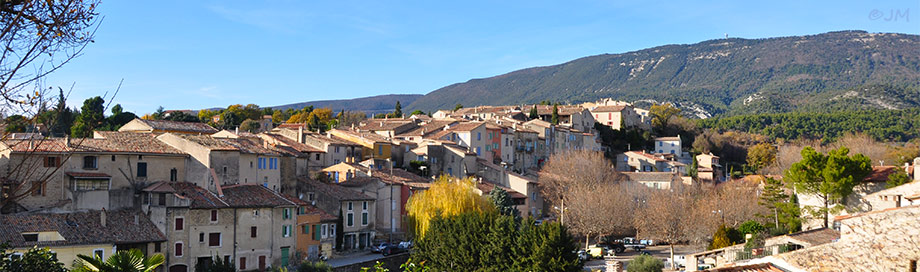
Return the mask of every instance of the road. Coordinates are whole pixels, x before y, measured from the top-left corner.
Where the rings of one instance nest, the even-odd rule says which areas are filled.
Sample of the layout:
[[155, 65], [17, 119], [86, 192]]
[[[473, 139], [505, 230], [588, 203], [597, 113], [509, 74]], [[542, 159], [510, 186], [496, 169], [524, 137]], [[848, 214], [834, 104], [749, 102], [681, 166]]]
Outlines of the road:
[[[669, 247], [665, 245], [663, 246], [654, 246], [646, 248], [645, 250], [652, 254], [651, 255], [664, 261], [670, 257]], [[702, 248], [693, 246], [681, 245], [675, 245], [675, 255], [683, 255], [701, 251]], [[604, 259], [590, 260], [584, 265], [584, 270], [588, 271], [599, 270], [603, 271], [604, 267]], [[628, 249], [628, 251], [618, 254], [615, 258], [615, 260], [623, 262], [626, 266], [630, 260], [640, 254], [639, 253]], [[625, 265], [624, 270], [625, 272]]]

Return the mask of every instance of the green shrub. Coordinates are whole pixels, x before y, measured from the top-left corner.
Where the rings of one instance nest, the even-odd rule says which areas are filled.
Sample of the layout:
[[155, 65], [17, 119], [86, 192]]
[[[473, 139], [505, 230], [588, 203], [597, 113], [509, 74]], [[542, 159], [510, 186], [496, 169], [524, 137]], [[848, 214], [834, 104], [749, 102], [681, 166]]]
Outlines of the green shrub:
[[627, 264], [626, 269], [627, 272], [661, 272], [664, 267], [663, 263], [660, 259], [647, 255], [641, 255], [634, 258]]
[[759, 233], [764, 231], [765, 229], [763, 225], [753, 220], [748, 220], [743, 223], [737, 228], [740, 233], [743, 234], [754, 234]]

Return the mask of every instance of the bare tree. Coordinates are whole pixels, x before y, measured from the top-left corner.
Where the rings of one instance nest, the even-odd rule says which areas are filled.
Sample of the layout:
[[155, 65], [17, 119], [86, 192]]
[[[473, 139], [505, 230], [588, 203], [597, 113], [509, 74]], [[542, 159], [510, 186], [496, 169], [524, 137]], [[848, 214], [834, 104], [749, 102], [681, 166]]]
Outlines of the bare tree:
[[[92, 42], [98, 20], [96, 10], [99, 1], [93, 0], [40, 1], [36, 0], [9, 0], [0, 2], [0, 42], [5, 50], [0, 55], [0, 94], [7, 109], [27, 109], [37, 106], [46, 89], [38, 88], [36, 83], [42, 78], [80, 55], [85, 46]], [[35, 92], [26, 92], [30, 85], [35, 88]]]
[[[98, 0], [71, 0], [49, 1], [27, 0], [0, 0], [0, 41], [4, 49], [0, 56], [0, 113], [16, 113], [28, 117], [34, 125], [36, 115], [47, 109], [48, 104], [57, 102], [59, 112], [64, 106], [64, 98], [63, 91], [58, 100], [45, 98], [51, 88], [41, 88], [42, 79], [80, 55], [85, 47], [92, 42], [99, 21], [97, 12]], [[0, 190], [0, 208], [41, 190], [49, 178], [57, 174], [61, 164], [71, 156], [72, 152], [57, 152], [52, 156], [47, 156], [47, 150], [56, 149], [51, 147], [61, 143], [41, 137], [28, 136], [27, 140], [8, 142], [7, 149], [0, 152], [9, 152], [17, 146], [24, 158], [15, 162], [8, 162], [7, 168], [10, 174], [2, 181], [3, 186]], [[9, 135], [4, 134], [3, 140], [7, 140]], [[47, 167], [55, 163], [58, 167]], [[55, 124], [44, 123], [49, 127]]]
[[619, 186], [623, 176], [614, 170], [612, 163], [599, 152], [578, 150], [560, 153], [552, 156], [539, 174], [542, 191], [547, 200], [556, 207], [555, 211], [559, 217], [561, 222], [575, 232], [589, 237], [593, 234], [601, 235], [633, 228], [629, 219], [633, 205], [623, 205], [633, 202], [628, 194], [627, 186]]
[[[650, 193], [646, 205], [640, 208], [633, 219], [637, 230], [646, 237], [667, 242], [669, 245], [671, 260], [674, 260], [674, 244], [679, 242], [691, 240], [694, 232], [692, 228], [696, 227], [692, 210], [694, 202], [694, 196], [690, 191], [679, 190], [658, 190]], [[674, 261], [670, 262], [674, 270]]]

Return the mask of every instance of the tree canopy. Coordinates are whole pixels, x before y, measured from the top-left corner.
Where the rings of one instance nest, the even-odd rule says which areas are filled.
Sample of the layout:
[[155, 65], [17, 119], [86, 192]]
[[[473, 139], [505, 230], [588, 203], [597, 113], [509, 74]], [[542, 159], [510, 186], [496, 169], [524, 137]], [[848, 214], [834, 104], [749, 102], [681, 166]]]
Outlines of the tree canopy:
[[823, 214], [824, 220], [824, 227], [828, 227], [831, 203], [845, 203], [845, 199], [852, 193], [854, 187], [872, 172], [871, 162], [869, 158], [861, 154], [856, 154], [848, 157], [849, 149], [845, 147], [832, 150], [827, 154], [823, 154], [810, 147], [805, 147], [801, 152], [802, 160], [794, 164], [785, 173], [784, 180], [793, 186], [801, 193], [812, 194], [816, 196], [823, 202], [823, 207], [816, 208], [817, 214]]
[[490, 213], [496, 213], [496, 207], [485, 197], [481, 196], [474, 191], [476, 182], [471, 179], [458, 179], [447, 176], [443, 176], [432, 183], [429, 189], [412, 195], [407, 202], [406, 207], [412, 226], [417, 237], [424, 237], [433, 219], [437, 217], [447, 217], [467, 212]]

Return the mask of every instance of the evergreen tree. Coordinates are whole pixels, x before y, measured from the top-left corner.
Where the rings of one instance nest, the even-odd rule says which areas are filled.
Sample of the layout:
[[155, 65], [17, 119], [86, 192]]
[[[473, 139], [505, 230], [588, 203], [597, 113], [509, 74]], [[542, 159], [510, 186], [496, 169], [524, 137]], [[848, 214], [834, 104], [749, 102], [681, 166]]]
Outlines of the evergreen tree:
[[732, 244], [731, 240], [729, 236], [729, 232], [728, 228], [724, 225], [720, 225], [720, 226], [714, 234], [713, 239], [709, 246], [706, 250], [711, 250], [731, 246]]
[[785, 180], [795, 187], [799, 192], [816, 195], [823, 203], [823, 207], [816, 208], [814, 213], [824, 215], [824, 227], [828, 227], [830, 214], [832, 208], [831, 203], [838, 203], [845, 204], [846, 199], [853, 191], [854, 187], [872, 172], [870, 159], [862, 154], [856, 154], [848, 157], [849, 150], [845, 147], [830, 151], [827, 155], [820, 153], [809, 147], [805, 147], [801, 152], [802, 160], [792, 165], [785, 173]]
[[74, 125], [71, 130], [71, 137], [78, 138], [86, 138], [92, 136], [92, 131], [101, 125], [104, 119], [104, 101], [101, 97], [97, 96], [85, 100], [80, 112]]
[[539, 118], [539, 114], [537, 109], [535, 104], [530, 111], [529, 116], [530, 119], [537, 119]]
[[394, 118], [402, 118], [403, 116], [402, 109], [401, 105], [399, 101], [396, 102], [394, 113], [393, 111]]
[[489, 194], [489, 196], [499, 213], [499, 214], [504, 215], [512, 216], [516, 218], [520, 218], [520, 211], [514, 206], [513, 201], [508, 192], [501, 188], [495, 187]]
[[552, 113], [551, 120], [552, 124], [556, 125], [559, 123], [559, 119], [558, 106], [555, 104], [554, 104], [552, 109]]

